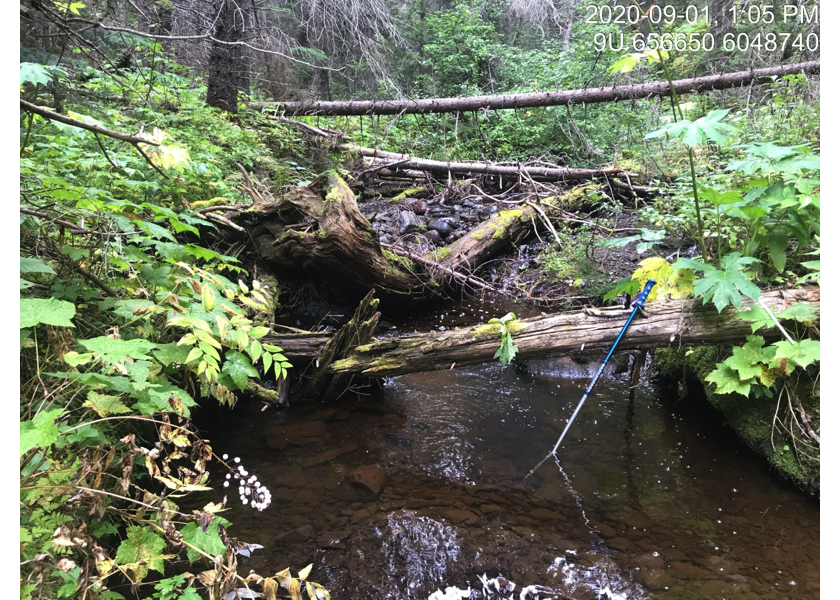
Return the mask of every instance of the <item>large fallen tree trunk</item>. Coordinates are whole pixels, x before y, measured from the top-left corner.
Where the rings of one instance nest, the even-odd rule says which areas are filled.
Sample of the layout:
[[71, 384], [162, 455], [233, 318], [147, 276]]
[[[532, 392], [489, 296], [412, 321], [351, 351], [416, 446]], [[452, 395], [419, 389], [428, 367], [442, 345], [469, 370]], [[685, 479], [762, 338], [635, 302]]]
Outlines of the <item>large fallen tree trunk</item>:
[[[330, 371], [336, 375], [359, 374], [374, 377], [392, 376], [414, 372], [448, 368], [492, 361], [500, 339], [498, 325], [488, 324], [474, 327], [398, 338], [390, 338], [357, 347], [350, 356], [331, 364]], [[720, 313], [711, 303], [704, 306], [697, 300], [652, 303], [645, 306], [646, 317], [635, 319], [622, 340], [621, 348], [625, 349], [739, 342], [752, 333], [750, 323], [735, 316], [736, 310], [729, 308]], [[602, 309], [596, 317], [581, 311], [509, 322], [507, 326], [519, 350], [517, 357], [525, 359], [578, 351], [605, 348], [612, 344], [630, 312], [620, 308]], [[780, 312], [799, 301], [819, 307], [820, 288], [762, 292], [760, 300], [763, 305]], [[780, 335], [776, 329], [757, 331], [769, 337]]]
[[[667, 80], [640, 84], [561, 91], [446, 98], [433, 98], [413, 100], [369, 101], [251, 102], [253, 108], [273, 107], [285, 112], [285, 116], [304, 115], [325, 115], [329, 116], [434, 113], [504, 109], [596, 103], [668, 96], [672, 93]], [[812, 61], [751, 70], [677, 80], [672, 83], [675, 94], [731, 88], [765, 80], [769, 77], [803, 73], [810, 74], [820, 73], [820, 61]]]
[[415, 157], [408, 155], [348, 144], [341, 144], [336, 147], [341, 150], [355, 152], [363, 156], [375, 157], [399, 163], [397, 168], [426, 171], [444, 174], [487, 175], [497, 175], [509, 178], [529, 177], [542, 180], [556, 181], [590, 179], [623, 173], [620, 168], [595, 169], [571, 168], [559, 167], [555, 168], [526, 166], [507, 166], [475, 161], [469, 162], [447, 162]]
[[422, 293], [424, 281], [391, 261], [382, 252], [376, 232], [360, 212], [353, 193], [342, 179], [334, 171], [327, 171], [310, 184], [293, 189], [278, 202], [259, 202], [255, 196], [254, 206], [233, 216], [235, 226], [247, 231], [261, 259], [273, 267], [283, 270], [299, 270], [325, 278], [342, 288], [360, 291], [360, 296], [373, 287], [384, 295], [408, 296], [414, 293]]

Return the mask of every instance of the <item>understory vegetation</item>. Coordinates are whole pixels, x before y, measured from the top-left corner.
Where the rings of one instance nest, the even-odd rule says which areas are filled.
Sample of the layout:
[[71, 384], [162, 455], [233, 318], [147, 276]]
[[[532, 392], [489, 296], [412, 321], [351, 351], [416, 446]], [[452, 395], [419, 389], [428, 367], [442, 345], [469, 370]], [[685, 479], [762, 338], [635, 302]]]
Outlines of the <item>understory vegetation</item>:
[[[249, 247], [222, 245], [220, 231], [232, 224], [212, 207], [251, 207], [250, 188], [274, 198], [314, 180], [323, 170], [347, 168], [347, 157], [270, 110], [251, 110], [247, 103], [263, 100], [450, 96], [577, 88], [686, 77], [713, 65], [716, 72], [739, 69], [756, 57], [742, 54], [596, 51], [591, 42], [597, 33], [621, 33], [619, 25], [587, 23], [575, 2], [548, 2], [545, 14], [526, 1], [389, 2], [341, 3], [328, 23], [313, 2], [298, 2], [251, 16], [249, 45], [274, 51], [230, 58], [247, 62], [228, 111], [206, 104], [214, 86], [205, 60], [215, 50], [184, 39], [152, 40], [155, 31], [184, 36], [200, 25], [178, 32], [172, 15], [192, 14], [195, 2], [140, 2], [147, 14], [120, 2], [25, 2], [20, 71], [20, 592], [23, 599], [155, 597], [164, 600], [220, 599], [238, 588], [260, 589], [266, 598], [330, 598], [308, 565], [276, 565], [276, 572], [241, 574], [236, 561], [260, 548], [228, 535], [223, 503], [201, 502], [202, 490], [232, 486], [228, 500], [263, 510], [271, 504], [270, 491], [234, 457], [218, 456], [190, 420], [209, 401], [232, 407], [240, 397], [261, 398], [296, 372], [281, 347], [267, 341], [278, 296], [277, 276], [260, 267]], [[513, 275], [540, 285], [562, 283], [597, 304], [636, 293], [649, 277], [659, 281], [647, 302], [696, 297], [722, 311], [734, 307], [755, 333], [736, 347], [684, 349], [661, 359], [663, 372], [683, 382], [693, 373], [734, 424], [783, 471], [819, 489], [819, 317], [814, 307], [798, 303], [777, 314], [761, 306], [761, 291], [820, 284], [820, 178], [819, 83], [803, 75], [787, 75], [764, 85], [700, 95], [576, 106], [430, 115], [299, 118], [311, 127], [341, 132], [354, 143], [443, 160], [534, 161], [580, 167], [612, 165], [637, 175], [650, 192], [629, 206], [597, 185], [588, 189], [586, 207], [542, 237], [538, 252]], [[500, 360], [508, 364], [517, 351], [512, 314], [489, 322], [501, 328]], [[812, 57], [805, 48], [761, 55], [769, 65]], [[104, 17], [128, 30], [72, 31]], [[611, 252], [631, 257], [632, 273], [605, 265]], [[435, 192], [460, 182], [442, 180]], [[779, 24], [794, 33], [807, 27]]]

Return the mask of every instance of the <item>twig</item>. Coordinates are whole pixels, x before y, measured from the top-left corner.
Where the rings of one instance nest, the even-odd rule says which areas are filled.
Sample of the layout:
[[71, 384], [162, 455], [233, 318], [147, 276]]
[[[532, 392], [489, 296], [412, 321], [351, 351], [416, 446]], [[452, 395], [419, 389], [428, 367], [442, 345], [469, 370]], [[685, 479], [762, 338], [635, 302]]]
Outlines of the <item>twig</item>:
[[544, 211], [536, 203], [529, 201], [524, 202], [530, 206], [534, 208], [541, 217], [544, 222], [553, 235], [558, 245], [558, 247], [562, 247], [562, 243], [556, 230]]
[[241, 211], [252, 205], [250, 204], [242, 204], [240, 205], [222, 205], [206, 207], [198, 210], [197, 213], [203, 214], [219, 210], [230, 211]]
[[246, 233], [246, 230], [223, 216], [210, 213], [205, 213], [208, 219], [215, 221], [233, 229], [242, 233]]
[[122, 171], [122, 169], [116, 165], [110, 157], [98, 133], [94, 133], [94, 136], [107, 161], [118, 171]]
[[485, 290], [491, 291], [504, 296], [504, 292], [477, 279], [454, 270], [440, 265], [440, 264], [413, 253], [392, 245], [382, 244], [383, 247], [399, 255], [404, 256], [427, 266], [432, 270], [439, 270], [455, 278]]
[[156, 146], [161, 144], [151, 141], [145, 138], [136, 136], [105, 128], [98, 125], [90, 124], [80, 120], [64, 115], [34, 104], [20, 98], [20, 105], [22, 109], [33, 113], [48, 119], [56, 121], [86, 130], [94, 133], [103, 135], [129, 143], [133, 145], [140, 143]]

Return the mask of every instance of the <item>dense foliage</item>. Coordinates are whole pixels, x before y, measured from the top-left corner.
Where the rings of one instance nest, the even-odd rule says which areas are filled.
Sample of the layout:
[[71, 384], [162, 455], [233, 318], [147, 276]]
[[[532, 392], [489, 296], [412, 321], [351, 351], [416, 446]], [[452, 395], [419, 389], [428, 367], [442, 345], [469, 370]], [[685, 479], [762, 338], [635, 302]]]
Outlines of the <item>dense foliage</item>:
[[[221, 32], [208, 15], [227, 1], [116, 2], [27, 2], [20, 70], [20, 99], [69, 119], [27, 108], [20, 115], [20, 500], [21, 597], [39, 598], [123, 598], [133, 594], [164, 599], [222, 598], [223, 591], [255, 583], [271, 599], [281, 586], [293, 597], [328, 598], [325, 588], [308, 580], [310, 568], [241, 578], [236, 572], [237, 557], [260, 549], [228, 536], [224, 503], [204, 503], [195, 495], [209, 488], [211, 471], [240, 487], [238, 500], [260, 511], [271, 503], [270, 493], [234, 459], [217, 455], [189, 421], [200, 400], [232, 406], [242, 394], [266, 395], [263, 382], [283, 380], [291, 366], [281, 348], [265, 341], [275, 300], [271, 281], [253, 275], [238, 253], [214, 245], [219, 221], [206, 207], [247, 204], [241, 188], [245, 174], [278, 193], [311, 179], [333, 159], [267, 113], [249, 111], [243, 102], [268, 98], [431, 96], [545, 90], [689, 76], [701, 69], [731, 70], [760, 60], [770, 64], [811, 57], [811, 50], [791, 46], [771, 52], [636, 53], [593, 47], [594, 36], [636, 31], [616, 24], [587, 21], [584, 7], [572, 2], [467, 0], [452, 2], [357, 0], [328, 15], [313, 1], [255, 3], [241, 28], [253, 37], [236, 37], [237, 24]], [[758, 300], [761, 288], [819, 283], [820, 202], [819, 97], [803, 76], [787, 76], [765, 87], [686, 98], [467, 114], [302, 120], [346, 132], [355, 142], [437, 158], [542, 159], [556, 164], [600, 165], [612, 162], [639, 173], [660, 192], [637, 212], [633, 235], [604, 240], [601, 247], [636, 247], [639, 268], [607, 294], [634, 293], [649, 276], [660, 281], [649, 301], [696, 296], [720, 309]], [[717, 364], [706, 376], [718, 394], [739, 394], [745, 402], [785, 401], [794, 413], [801, 382], [809, 381], [818, 403], [819, 345], [815, 310], [798, 305], [776, 315], [750, 302], [741, 316], [755, 327], [783, 329], [785, 339], [770, 343], [757, 334]], [[578, 285], [595, 270], [582, 232], [605, 231], [622, 206], [601, 196], [600, 213], [582, 227], [558, 226], [564, 248], [546, 247], [539, 260], [543, 278], [567, 278]], [[234, 80], [211, 81], [222, 44], [199, 35], [224, 33], [241, 50]], [[240, 102], [234, 114], [207, 106], [208, 85], [234, 85]], [[790, 425], [777, 451], [820, 454], [807, 431]], [[496, 357], [507, 364], [517, 352], [509, 315], [497, 321], [502, 343]], [[771, 30], [807, 34], [809, 23], [774, 24]], [[712, 27], [672, 23], [664, 31], [701, 32]], [[185, 555], [192, 572], [174, 572], [171, 559]], [[719, 31], [754, 32], [754, 24], [729, 24]], [[93, 24], [79, 34], [74, 24]]]

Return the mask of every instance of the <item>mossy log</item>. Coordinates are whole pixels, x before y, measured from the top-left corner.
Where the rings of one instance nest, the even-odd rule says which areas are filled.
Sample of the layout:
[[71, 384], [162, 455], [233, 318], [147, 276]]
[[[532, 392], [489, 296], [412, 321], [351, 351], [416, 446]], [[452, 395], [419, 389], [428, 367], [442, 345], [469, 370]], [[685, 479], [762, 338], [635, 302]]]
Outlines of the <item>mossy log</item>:
[[329, 341], [320, 355], [314, 369], [304, 376], [304, 382], [296, 395], [304, 400], [316, 400], [330, 402], [336, 400], [348, 390], [354, 375], [334, 372], [330, 368], [334, 361], [351, 356], [356, 347], [368, 343], [377, 327], [380, 315], [378, 311], [379, 300], [374, 297], [374, 290], [371, 290], [360, 303], [354, 315], [349, 322], [342, 326]]
[[[360, 374], [375, 377], [381, 377], [474, 364], [491, 361], [500, 341], [499, 325], [486, 324], [474, 327], [378, 341], [357, 347], [353, 355], [331, 363], [330, 372], [336, 375]], [[646, 316], [638, 315], [622, 339], [621, 349], [629, 349], [738, 342], [752, 333], [749, 323], [735, 316], [737, 311], [729, 307], [720, 313], [712, 304], [702, 305], [699, 300], [676, 300], [645, 305]], [[589, 350], [604, 349], [613, 344], [630, 311], [617, 307], [599, 310], [595, 316], [582, 311], [508, 322], [507, 326], [519, 350], [517, 357], [524, 359]], [[820, 288], [807, 289], [766, 291], [761, 296], [762, 305], [780, 312], [798, 302], [819, 307]], [[776, 329], [758, 331], [768, 337], [780, 337]]]
[[275, 268], [286, 270], [298, 270], [330, 280], [344, 288], [366, 290], [372, 287], [385, 294], [407, 295], [418, 290], [418, 277], [394, 264], [382, 253], [376, 232], [360, 212], [353, 193], [344, 181], [333, 171], [328, 171], [308, 185], [295, 188], [285, 195], [281, 201], [263, 205], [241, 213], [236, 217], [240, 224], [245, 224], [261, 258]]
[[[440, 260], [440, 266], [452, 270], [478, 267], [496, 254], [516, 243], [531, 233], [535, 226], [543, 228], [541, 216], [531, 203], [524, 203], [511, 209], [501, 211], [490, 219], [479, 224], [466, 234], [446, 247], [437, 251], [439, 256], [443, 256]], [[572, 189], [561, 195], [541, 199], [540, 203], [545, 210], [551, 207], [561, 208], [577, 206], [590, 188], [589, 184]]]

